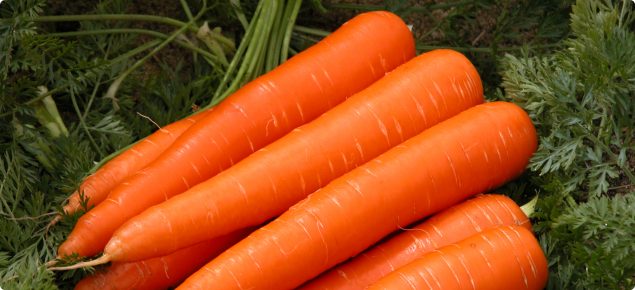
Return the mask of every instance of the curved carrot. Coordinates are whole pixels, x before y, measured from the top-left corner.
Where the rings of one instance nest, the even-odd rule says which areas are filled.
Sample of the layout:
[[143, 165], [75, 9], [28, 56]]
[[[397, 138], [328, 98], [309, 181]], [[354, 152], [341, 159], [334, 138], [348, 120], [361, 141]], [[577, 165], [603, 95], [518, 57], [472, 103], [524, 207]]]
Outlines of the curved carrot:
[[396, 269], [409, 263], [441, 247], [455, 243], [485, 230], [499, 226], [519, 225], [531, 230], [531, 223], [519, 206], [509, 198], [502, 195], [489, 194], [478, 196], [463, 202], [435, 215], [424, 222], [404, 232], [382, 244], [378, 245], [358, 256], [352, 260], [334, 268], [315, 280], [297, 290], [343, 290], [364, 289], [373, 283]]
[[388, 12], [373, 12], [359, 15], [317, 44], [290, 59], [275, 69], [247, 84], [220, 104], [209, 114], [181, 135], [159, 158], [116, 188], [107, 199], [79, 220], [70, 236], [59, 249], [58, 256], [76, 252], [83, 256], [90, 256], [102, 251], [114, 231], [126, 221], [153, 205], [158, 204], [213, 176], [301, 125], [310, 121], [376, 81], [390, 71], [414, 56], [414, 41], [408, 28], [400, 18]]
[[388, 234], [419, 219], [449, 207], [475, 194], [493, 189], [520, 175], [528, 164], [528, 160], [537, 148], [536, 131], [529, 117], [520, 107], [510, 103], [496, 102], [476, 106], [429, 129], [341, 177], [297, 204], [275, 220], [250, 235], [188, 278], [178, 289], [207, 289], [212, 286], [216, 289], [288, 289], [296, 287], [335, 265], [359, 253]]
[[[447, 50], [439, 50], [420, 55], [401, 66], [364, 90], [310, 123], [296, 129], [292, 132], [248, 157], [229, 169], [170, 200], [151, 208], [131, 219], [115, 232], [104, 253], [114, 261], [136, 261], [172, 252], [176, 250], [247, 226], [256, 225], [281, 214], [294, 204], [333, 180], [430, 127], [484, 101], [479, 75], [468, 59], [458, 52]], [[146, 246], [156, 240], [163, 241], [160, 246], [151, 249]], [[438, 74], [438, 67], [452, 67], [446, 72]]]
[[70, 196], [68, 204], [62, 208], [69, 214], [74, 213], [80, 206], [80, 201], [79, 192], [83, 192], [84, 195], [89, 198], [88, 203], [89, 208], [102, 202], [115, 187], [120, 184], [123, 180], [137, 172], [157, 158], [168, 147], [187, 129], [197, 121], [207, 115], [210, 109], [163, 127], [108, 162], [93, 174], [85, 178], [80, 185], [79, 189]]
[[548, 267], [546, 258], [539, 244], [531, 232], [525, 228], [517, 226], [506, 226], [486, 230], [454, 244], [446, 246], [427, 254], [421, 258], [396, 270], [367, 288], [368, 290], [435, 289], [505, 290], [516, 289], [540, 290], [546, 286], [548, 275]]
[[253, 227], [240, 230], [233, 233], [180, 250], [166, 256], [133, 263], [122, 263], [116, 262], [107, 268], [107, 273], [99, 273], [94, 276], [89, 276], [83, 279], [75, 286], [75, 290], [107, 289], [114, 290], [125, 290], [130, 289], [143, 290], [166, 289], [171, 286], [176, 286], [209, 261], [245, 237], [255, 229]]

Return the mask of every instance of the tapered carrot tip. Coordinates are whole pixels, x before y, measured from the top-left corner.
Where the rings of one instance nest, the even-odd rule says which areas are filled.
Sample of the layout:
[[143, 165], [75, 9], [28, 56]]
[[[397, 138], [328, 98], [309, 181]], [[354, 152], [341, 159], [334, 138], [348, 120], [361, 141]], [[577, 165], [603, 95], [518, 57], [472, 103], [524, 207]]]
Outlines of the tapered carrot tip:
[[96, 265], [104, 264], [111, 261], [111, 256], [109, 255], [103, 255], [103, 256], [97, 259], [91, 261], [83, 262], [71, 266], [61, 267], [54, 267], [48, 268], [48, 270], [55, 271], [65, 270], [69, 270], [87, 267], [98, 266]]

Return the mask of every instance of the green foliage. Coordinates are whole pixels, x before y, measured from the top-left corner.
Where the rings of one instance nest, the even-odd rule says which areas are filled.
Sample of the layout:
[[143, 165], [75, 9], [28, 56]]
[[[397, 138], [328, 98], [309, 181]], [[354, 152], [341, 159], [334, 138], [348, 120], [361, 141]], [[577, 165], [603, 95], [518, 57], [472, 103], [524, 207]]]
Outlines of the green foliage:
[[504, 62], [504, 86], [509, 99], [526, 109], [534, 122], [541, 137], [538, 153], [532, 158], [531, 169], [544, 174], [553, 174], [562, 185], [562, 192], [583, 195], [598, 196], [608, 191], [609, 179], [625, 176], [635, 183], [635, 178], [625, 161], [627, 155], [635, 153], [633, 111], [635, 107], [635, 78], [635, 34], [627, 27], [632, 20], [632, 14], [623, 12], [630, 10], [630, 3], [625, 1], [624, 8], [619, 4], [601, 4], [591, 1], [580, 1], [573, 7], [572, 25], [573, 37], [565, 41], [566, 48], [550, 56], [517, 58], [508, 54]]
[[540, 242], [550, 262], [550, 273], [548, 289], [632, 289], [635, 285], [633, 278], [635, 274], [635, 222], [635, 194], [629, 194], [624, 196], [592, 198], [587, 202], [575, 207], [568, 207], [563, 213], [561, 196], [553, 195], [540, 201], [538, 205], [539, 211], [536, 215], [541, 220], [534, 228], [541, 233]]

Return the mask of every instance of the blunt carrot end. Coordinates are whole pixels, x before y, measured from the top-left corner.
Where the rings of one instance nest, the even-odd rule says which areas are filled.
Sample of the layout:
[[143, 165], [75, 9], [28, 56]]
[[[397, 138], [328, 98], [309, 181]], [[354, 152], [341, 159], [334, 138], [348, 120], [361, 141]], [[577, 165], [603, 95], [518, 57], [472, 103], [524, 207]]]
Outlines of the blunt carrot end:
[[95, 266], [109, 262], [110, 262], [111, 258], [112, 257], [108, 255], [104, 255], [99, 258], [91, 261], [82, 262], [71, 266], [61, 267], [52, 267], [47, 269], [51, 271], [69, 270], [87, 267]]

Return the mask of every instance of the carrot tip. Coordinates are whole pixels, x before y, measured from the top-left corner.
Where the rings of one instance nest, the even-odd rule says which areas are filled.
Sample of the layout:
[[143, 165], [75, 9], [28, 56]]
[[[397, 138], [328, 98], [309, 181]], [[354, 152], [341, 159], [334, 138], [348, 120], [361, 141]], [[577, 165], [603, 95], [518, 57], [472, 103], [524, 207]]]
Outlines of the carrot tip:
[[52, 260], [47, 262], [43, 265], [48, 268], [53, 266], [57, 264], [57, 260]]
[[68, 270], [76, 269], [80, 268], [94, 266], [106, 263], [110, 261], [111, 256], [107, 255], [103, 255], [103, 256], [97, 259], [91, 261], [83, 262], [71, 266], [61, 267], [53, 267], [47, 269], [51, 271]]

